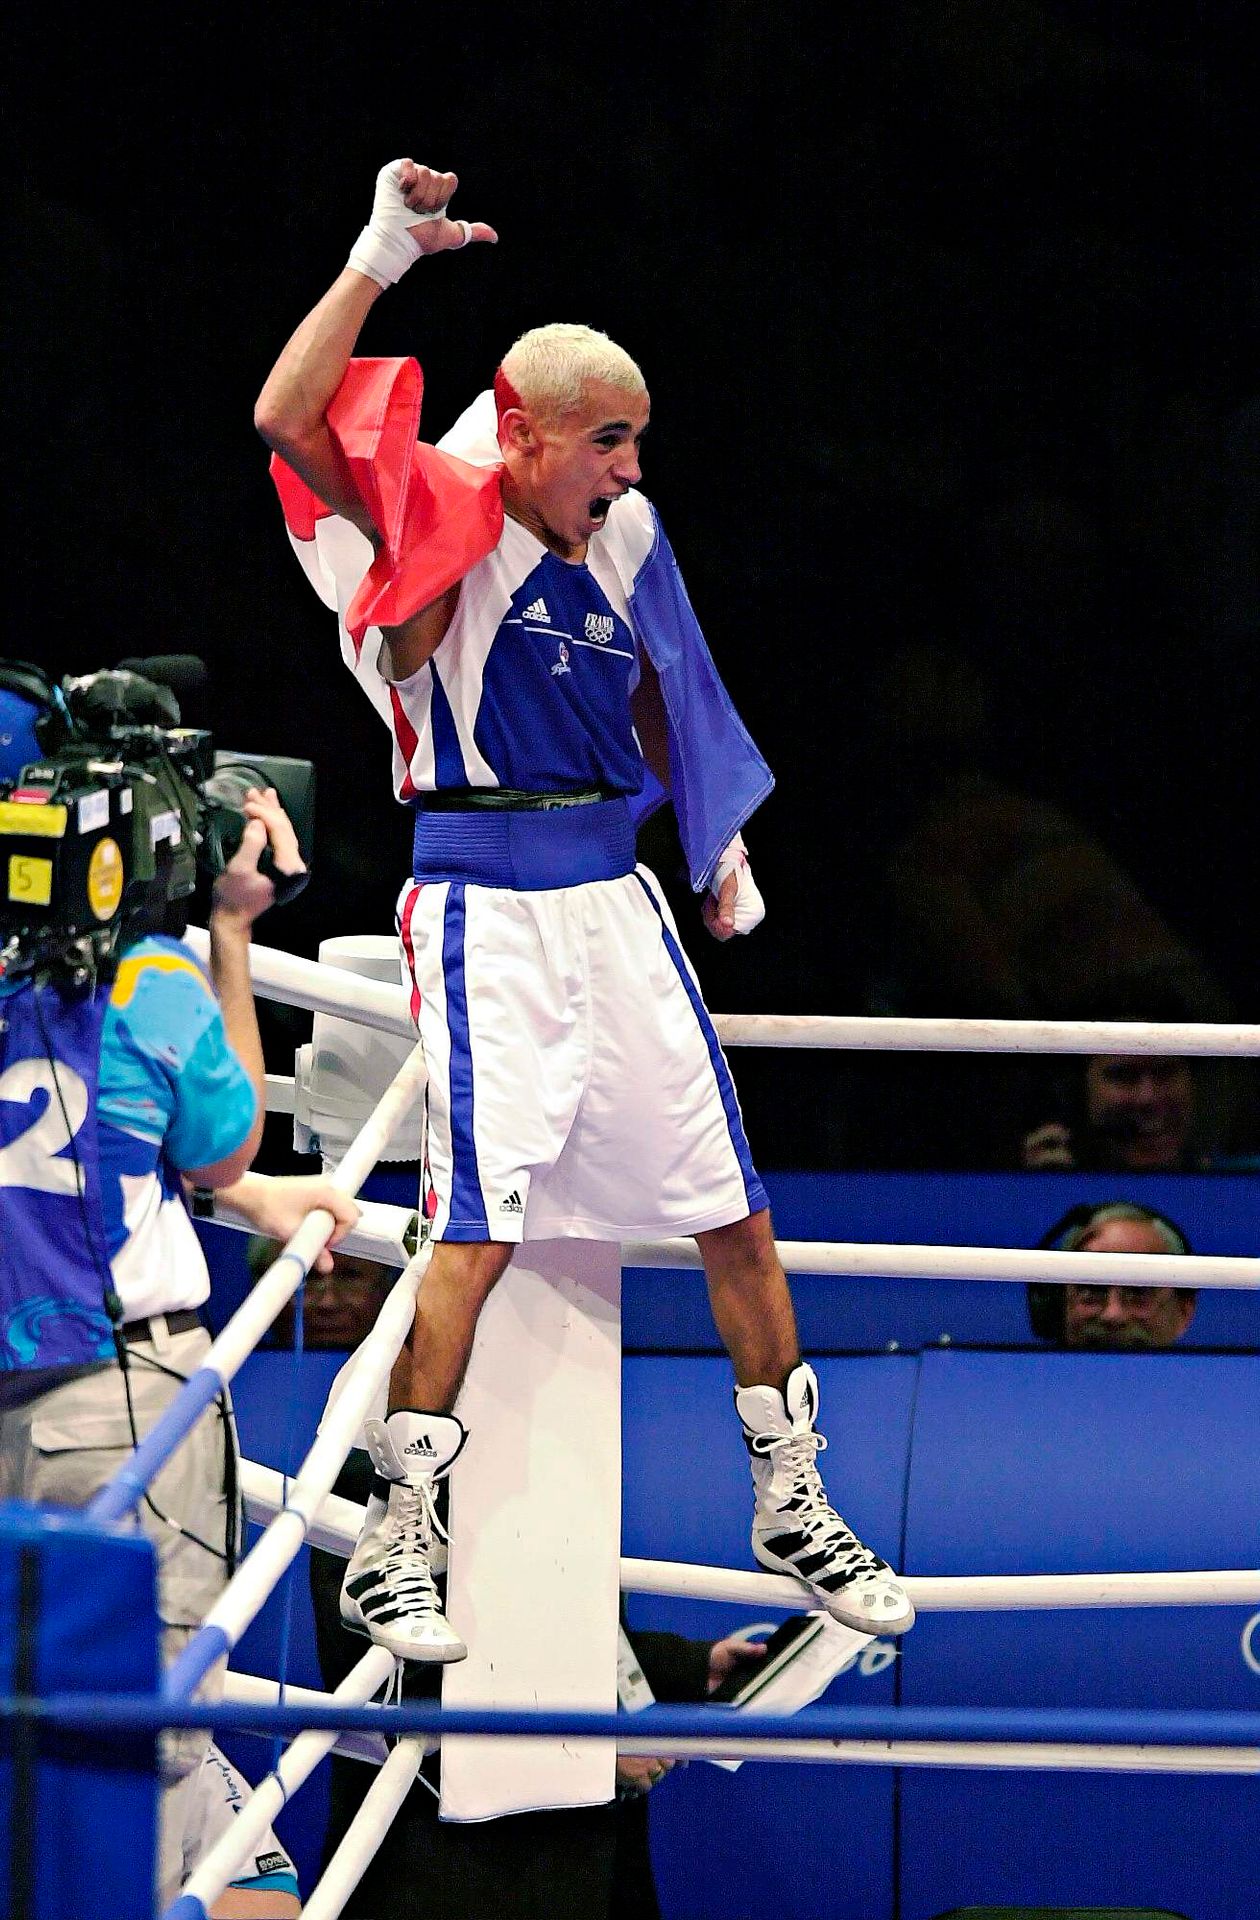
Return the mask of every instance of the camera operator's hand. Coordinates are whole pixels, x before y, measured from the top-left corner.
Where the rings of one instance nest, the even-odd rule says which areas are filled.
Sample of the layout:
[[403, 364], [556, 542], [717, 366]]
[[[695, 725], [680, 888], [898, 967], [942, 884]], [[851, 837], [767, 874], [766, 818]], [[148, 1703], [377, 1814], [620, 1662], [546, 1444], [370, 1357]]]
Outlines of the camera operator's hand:
[[232, 1186], [219, 1190], [218, 1201], [246, 1219], [255, 1232], [282, 1243], [287, 1242], [302, 1224], [308, 1214], [318, 1208], [333, 1214], [334, 1225], [325, 1248], [317, 1256], [311, 1271], [329, 1275], [335, 1270], [331, 1252], [358, 1221], [361, 1211], [359, 1204], [327, 1179], [318, 1175], [268, 1176], [250, 1172]]
[[214, 884], [209, 919], [211, 977], [220, 1001], [228, 1039], [249, 1075], [255, 1090], [257, 1108], [246, 1167], [261, 1145], [266, 1102], [266, 1075], [250, 976], [249, 951], [253, 921], [274, 901], [274, 882], [258, 869], [263, 850], [269, 845], [277, 872], [288, 873], [304, 870], [295, 832], [274, 789], [249, 789], [243, 806], [247, 821], [240, 846]]
[[273, 865], [282, 874], [305, 872], [295, 831], [274, 789], [248, 789], [243, 808], [247, 821], [241, 844], [222, 874], [215, 880], [212, 892], [211, 923], [234, 923], [247, 933], [258, 916], [271, 905], [276, 895], [272, 881], [258, 869], [264, 850], [270, 847]]

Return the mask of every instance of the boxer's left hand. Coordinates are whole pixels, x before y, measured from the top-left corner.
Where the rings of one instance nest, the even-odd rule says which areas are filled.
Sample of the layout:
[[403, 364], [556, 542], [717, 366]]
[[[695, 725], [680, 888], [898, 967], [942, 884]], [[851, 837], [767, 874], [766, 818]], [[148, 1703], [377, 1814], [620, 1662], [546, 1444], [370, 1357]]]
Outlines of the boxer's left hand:
[[765, 906], [763, 898], [752, 875], [742, 837], [736, 834], [722, 855], [702, 907], [703, 922], [714, 937], [722, 941], [751, 932], [765, 917]]

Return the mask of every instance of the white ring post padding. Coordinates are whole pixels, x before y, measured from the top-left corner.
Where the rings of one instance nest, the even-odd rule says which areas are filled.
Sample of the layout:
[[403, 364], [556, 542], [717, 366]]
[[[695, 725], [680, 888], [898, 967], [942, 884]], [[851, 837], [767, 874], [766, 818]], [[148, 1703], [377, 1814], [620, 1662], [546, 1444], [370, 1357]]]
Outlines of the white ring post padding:
[[[257, 1846], [268, 1826], [335, 1743], [335, 1730], [303, 1733], [286, 1749], [277, 1769], [261, 1781], [223, 1835], [200, 1861], [185, 1884], [181, 1897], [198, 1899], [209, 1909]], [[389, 1678], [395, 1667], [394, 1657], [383, 1648], [372, 1646], [331, 1697], [340, 1704], [360, 1705], [368, 1701]]]
[[[1260, 1057], [1260, 1025], [1181, 1022], [1169, 1023], [743, 1014], [711, 1016], [722, 1045], [848, 1050], [994, 1052], [1229, 1057]], [[414, 1036], [407, 989], [364, 980], [273, 948], [251, 944], [250, 955], [254, 989], [259, 996], [315, 1011], [339, 1014], [386, 1032]], [[185, 938], [202, 959], [208, 956], [208, 937], [203, 929], [189, 928]]]
[[381, 1767], [323, 1875], [302, 1907], [303, 1920], [337, 1920], [396, 1816], [413, 1784], [429, 1744], [423, 1737], [403, 1737]]
[[[312, 1011], [339, 1015], [384, 1032], [415, 1040], [416, 1027], [410, 1013], [409, 991], [400, 985], [396, 987], [251, 942], [250, 963], [254, 992], [258, 997]], [[209, 939], [205, 929], [189, 927], [183, 937], [200, 959], [209, 959]]]
[[805, 1740], [785, 1742], [763, 1739], [741, 1740], [733, 1736], [729, 1739], [646, 1739], [618, 1741], [619, 1754], [690, 1759], [723, 1759], [878, 1765], [995, 1768], [1055, 1771], [1260, 1775], [1260, 1747], [1196, 1747], [974, 1742], [854, 1741]]
[[[400, 1269], [406, 1265], [411, 1256], [403, 1238], [404, 1234], [415, 1235], [418, 1209], [365, 1200], [360, 1202], [360, 1218], [338, 1244], [338, 1250]], [[215, 1209], [215, 1224], [252, 1234], [257, 1231], [253, 1222], [220, 1200]]]
[[[1253, 1606], [1260, 1603], [1260, 1569], [1153, 1573], [1098, 1573], [1018, 1576], [904, 1576], [902, 1580], [917, 1609], [925, 1611], [996, 1611], [1144, 1606]], [[621, 1590], [665, 1597], [808, 1610], [818, 1607], [817, 1595], [787, 1575], [622, 1557]], [[309, 1536], [312, 1543], [346, 1558], [357, 1539], [364, 1511], [358, 1504], [337, 1498], [326, 1500], [312, 1520]], [[250, 1461], [240, 1462], [240, 1486], [250, 1520], [264, 1521], [279, 1510], [283, 1478], [274, 1470]]]
[[388, 1295], [372, 1330], [358, 1349], [344, 1377], [342, 1388], [289, 1490], [286, 1501], [205, 1616], [201, 1632], [217, 1628], [232, 1647], [248, 1627], [307, 1538], [309, 1521], [327, 1496], [413, 1325], [415, 1294], [433, 1251], [427, 1243], [409, 1264]]

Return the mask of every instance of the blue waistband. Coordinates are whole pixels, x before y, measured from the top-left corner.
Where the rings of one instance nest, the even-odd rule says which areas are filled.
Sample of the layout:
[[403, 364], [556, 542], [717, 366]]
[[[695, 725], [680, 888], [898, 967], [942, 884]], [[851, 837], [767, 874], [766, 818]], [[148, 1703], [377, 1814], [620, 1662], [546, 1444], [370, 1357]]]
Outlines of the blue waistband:
[[621, 878], [635, 869], [635, 834], [627, 800], [620, 798], [546, 811], [470, 810], [416, 813], [413, 843], [413, 878], [420, 882], [451, 880], [523, 891], [552, 890], [594, 881]]

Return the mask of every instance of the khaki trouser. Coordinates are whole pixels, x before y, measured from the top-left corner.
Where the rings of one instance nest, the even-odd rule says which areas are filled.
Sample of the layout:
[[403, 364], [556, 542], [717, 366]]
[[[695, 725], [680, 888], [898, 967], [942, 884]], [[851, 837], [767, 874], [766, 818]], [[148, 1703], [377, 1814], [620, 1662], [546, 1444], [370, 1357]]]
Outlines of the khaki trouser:
[[[133, 1445], [121, 1370], [113, 1365], [75, 1376], [15, 1406], [0, 1406], [0, 1498], [80, 1510], [112, 1477]], [[226, 1583], [226, 1563], [187, 1536], [194, 1535], [223, 1554], [227, 1521], [223, 1420], [217, 1407], [209, 1409], [153, 1481], [149, 1494], [164, 1521], [143, 1501], [135, 1516], [156, 1549], [162, 1660], [168, 1665], [185, 1647]], [[207, 1729], [189, 1729], [161, 1736], [159, 1748], [162, 1783], [158, 1844], [159, 1911], [177, 1897], [184, 1874], [183, 1831], [201, 1760], [211, 1737]], [[211, 1339], [203, 1328], [172, 1335], [159, 1315], [150, 1341], [129, 1341], [131, 1399], [137, 1436], [143, 1437], [203, 1360]], [[198, 1699], [221, 1696], [223, 1663], [198, 1687]]]

